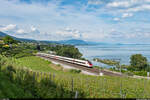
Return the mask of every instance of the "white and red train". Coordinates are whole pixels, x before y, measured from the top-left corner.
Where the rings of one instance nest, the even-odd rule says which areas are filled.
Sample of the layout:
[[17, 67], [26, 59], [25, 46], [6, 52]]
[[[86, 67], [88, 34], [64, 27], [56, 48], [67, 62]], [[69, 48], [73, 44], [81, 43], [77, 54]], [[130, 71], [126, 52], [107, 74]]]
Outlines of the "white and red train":
[[66, 57], [59, 56], [50, 54], [42, 53], [37, 53], [38, 56], [41, 56], [54, 59], [63, 61], [75, 64], [85, 66], [91, 68], [93, 66], [91, 62], [90, 61], [80, 60]]

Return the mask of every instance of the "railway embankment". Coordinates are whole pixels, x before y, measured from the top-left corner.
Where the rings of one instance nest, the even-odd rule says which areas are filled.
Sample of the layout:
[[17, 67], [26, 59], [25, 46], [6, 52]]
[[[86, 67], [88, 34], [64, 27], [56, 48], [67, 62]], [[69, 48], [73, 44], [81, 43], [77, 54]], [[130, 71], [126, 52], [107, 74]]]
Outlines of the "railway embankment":
[[[40, 57], [46, 60], [50, 61], [54, 64], [59, 64], [65, 69], [74, 69], [81, 70], [81, 73], [89, 75], [93, 75], [98, 76], [99, 74], [98, 73], [94, 73], [87, 71], [84, 70], [78, 67], [75, 67], [75, 65], [71, 64], [65, 62], [59, 61], [52, 59], [44, 57]], [[82, 65], [82, 67], [83, 67], [83, 66]]]
[[[102, 76], [104, 75], [113, 76], [119, 76], [119, 77], [123, 76], [121, 73], [109, 71], [110, 70], [101, 70], [94, 68], [89, 68], [82, 66], [78, 65], [65, 62], [58, 60], [57, 60], [50, 58], [40, 56], [42, 58], [50, 61], [54, 63], [54, 64], [58, 64], [63, 65], [61, 66], [67, 69], [75, 69], [82, 70], [80, 71], [84, 74], [93, 75], [100, 76], [98, 75]], [[36, 55], [38, 56], [40, 55]]]
[[[137, 79], [125, 77], [118, 77], [106, 76], [100, 77], [75, 73], [70, 72], [66, 71], [66, 72], [59, 70], [54, 70], [52, 67], [53, 64], [49, 61], [40, 58], [40, 57], [31, 56], [29, 57], [25, 57], [13, 60], [14, 59], [8, 59], [10, 60], [6, 62], [8, 63], [9, 62], [13, 64], [12, 62], [14, 62], [14, 64], [13, 68], [16, 68], [17, 70], [14, 76], [18, 75], [17, 76], [17, 83], [19, 80], [19, 84], [20, 84], [24, 85], [21, 87], [27, 86], [26, 91], [27, 89], [29, 93], [29, 89], [32, 93], [39, 93], [41, 94], [36, 96], [38, 96], [46, 98], [52, 96], [53, 98], [57, 96], [61, 97], [71, 97], [73, 96], [68, 96], [72, 93], [74, 98], [76, 90], [78, 93], [78, 97], [87, 98], [110, 98], [108, 97], [115, 98], [121, 98], [122, 95], [125, 95], [124, 99], [125, 98], [146, 98], [150, 97], [149, 93], [150, 89], [149, 85], [150, 81], [150, 80]], [[58, 88], [52, 88], [53, 86], [52, 85], [54, 84], [57, 86], [61, 86], [61, 88], [57, 87]], [[125, 92], [121, 92], [122, 93], [121, 95], [119, 91], [123, 91], [126, 90]], [[62, 96], [64, 94], [66, 94], [67, 96]], [[63, 88], [66, 91], [62, 91]], [[56, 95], [58, 94], [62, 94], [62, 95]], [[38, 83], [35, 81], [38, 80]], [[9, 66], [5, 66], [10, 68]], [[81, 94], [85, 93], [84, 94], [84, 95]], [[3, 67], [4, 69], [4, 64]], [[67, 92], [70, 91], [72, 92]]]
[[42, 58], [46, 60], [50, 61], [55, 64], [59, 64], [65, 69], [74, 69], [81, 70], [81, 73], [89, 75], [100, 76], [106, 75], [109, 76], [115, 76], [124, 77], [124, 76], [132, 78], [143, 79], [150, 79], [150, 77], [145, 77], [136, 75], [130, 76], [129, 76], [125, 74], [123, 74], [119, 72], [111, 71], [107, 69], [104, 69], [100, 70], [96, 68], [88, 68], [86, 67], [73, 64], [72, 64], [65, 62], [53, 59], [47, 58], [48, 57], [43, 57], [39, 56]]

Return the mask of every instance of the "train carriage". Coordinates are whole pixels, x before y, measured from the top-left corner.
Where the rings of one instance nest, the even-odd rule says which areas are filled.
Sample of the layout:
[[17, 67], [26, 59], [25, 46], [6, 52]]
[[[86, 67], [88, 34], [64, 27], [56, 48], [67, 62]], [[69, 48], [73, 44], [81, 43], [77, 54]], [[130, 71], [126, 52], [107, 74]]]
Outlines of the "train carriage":
[[59, 56], [50, 54], [42, 53], [37, 53], [37, 55], [45, 57], [54, 59], [63, 61], [71, 63], [80, 65], [85, 66], [91, 68], [93, 66], [91, 62], [89, 61], [82, 60], [71, 58]]

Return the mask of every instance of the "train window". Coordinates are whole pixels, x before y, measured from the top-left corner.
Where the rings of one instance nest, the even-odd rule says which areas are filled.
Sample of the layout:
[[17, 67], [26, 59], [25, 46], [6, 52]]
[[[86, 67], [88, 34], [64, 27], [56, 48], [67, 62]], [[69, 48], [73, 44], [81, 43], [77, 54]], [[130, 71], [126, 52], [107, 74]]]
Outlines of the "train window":
[[91, 65], [93, 64], [89, 61], [88, 60], [89, 65]]
[[85, 64], [85, 62], [75, 61], [74, 62]]

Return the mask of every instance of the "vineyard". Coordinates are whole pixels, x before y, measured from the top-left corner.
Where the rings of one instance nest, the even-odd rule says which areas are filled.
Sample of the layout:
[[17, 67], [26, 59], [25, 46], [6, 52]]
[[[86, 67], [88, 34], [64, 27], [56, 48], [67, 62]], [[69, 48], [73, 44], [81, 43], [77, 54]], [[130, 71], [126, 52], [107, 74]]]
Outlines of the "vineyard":
[[30, 57], [26, 57], [18, 59], [9, 59], [4, 57], [0, 57], [1, 71], [7, 75], [13, 83], [20, 84], [23, 88], [25, 92], [27, 92], [31, 93], [34, 98], [150, 98], [150, 89], [149, 84], [150, 86], [150, 80], [142, 79], [136, 79], [125, 77], [122, 78], [118, 77], [102, 76], [104, 77], [98, 76], [93, 76], [81, 74], [72, 73], [68, 71], [69, 72], [65, 72], [62, 70], [55, 70], [50, 66], [52, 66], [51, 62], [49, 62], [45, 60], [38, 57], [32, 56]]

